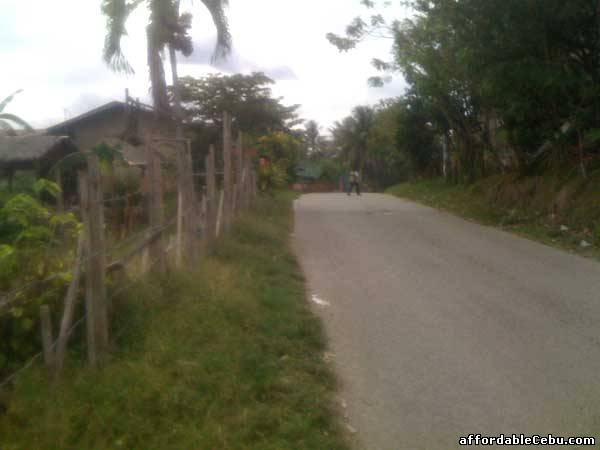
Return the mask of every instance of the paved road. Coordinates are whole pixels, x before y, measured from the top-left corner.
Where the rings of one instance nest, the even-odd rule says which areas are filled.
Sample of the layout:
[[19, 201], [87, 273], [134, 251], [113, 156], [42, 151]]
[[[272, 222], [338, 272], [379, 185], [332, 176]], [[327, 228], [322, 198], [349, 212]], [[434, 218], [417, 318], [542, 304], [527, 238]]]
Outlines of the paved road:
[[296, 200], [296, 244], [312, 295], [318, 295], [314, 306], [324, 320], [335, 365], [341, 380], [341, 395], [346, 404], [349, 421], [367, 450], [427, 449], [432, 450], [458, 448], [458, 436], [476, 432], [483, 435], [516, 434], [595, 435], [600, 443], [600, 264], [391, 196], [369, 194], [359, 197], [340, 194], [310, 194]]

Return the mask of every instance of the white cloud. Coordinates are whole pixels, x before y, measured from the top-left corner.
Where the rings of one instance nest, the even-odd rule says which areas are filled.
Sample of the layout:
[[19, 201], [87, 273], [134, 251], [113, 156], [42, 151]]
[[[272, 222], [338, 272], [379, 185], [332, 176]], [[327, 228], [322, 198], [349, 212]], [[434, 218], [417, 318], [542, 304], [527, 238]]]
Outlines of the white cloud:
[[[25, 90], [10, 106], [11, 111], [27, 119], [36, 126], [44, 126], [63, 119], [65, 115], [73, 115], [112, 99], [122, 99], [127, 86], [133, 95], [147, 100], [149, 85], [146, 66], [145, 31], [147, 12], [143, 9], [133, 14], [128, 24], [129, 36], [122, 42], [125, 52], [136, 72], [135, 76], [129, 78], [112, 73], [104, 64], [101, 57], [106, 23], [100, 12], [100, 1], [62, 0], [43, 2], [36, 0], [2, 0], [0, 23], [1, 97], [21, 87]], [[246, 72], [261, 70], [279, 81], [274, 88], [275, 94], [284, 96], [285, 103], [301, 103], [304, 118], [318, 120], [325, 128], [349, 113], [356, 104], [373, 103], [381, 98], [400, 94], [404, 87], [400, 79], [382, 91], [368, 88], [366, 80], [374, 71], [369, 62], [374, 56], [385, 58], [389, 55], [390, 41], [365, 42], [355, 51], [340, 53], [325, 40], [328, 31], [341, 32], [352, 18], [364, 11], [357, 0], [306, 0], [302, 2], [291, 0], [230, 0], [229, 17], [235, 48], [232, 60], [221, 66], [221, 70]], [[206, 62], [214, 37], [214, 29], [209, 15], [204, 11], [201, 3], [182, 0], [182, 6], [194, 13], [193, 40], [204, 44], [197, 47], [197, 54], [179, 69], [182, 75], [200, 75], [217, 69], [206, 66]]]

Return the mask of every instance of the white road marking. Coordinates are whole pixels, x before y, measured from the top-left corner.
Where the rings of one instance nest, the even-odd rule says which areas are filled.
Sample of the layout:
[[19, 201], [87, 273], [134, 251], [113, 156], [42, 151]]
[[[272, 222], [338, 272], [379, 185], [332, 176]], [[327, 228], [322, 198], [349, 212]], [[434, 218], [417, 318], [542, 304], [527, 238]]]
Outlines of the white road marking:
[[312, 299], [313, 302], [320, 306], [328, 306], [332, 305], [327, 301], [320, 298], [315, 294], [313, 294], [311, 299]]

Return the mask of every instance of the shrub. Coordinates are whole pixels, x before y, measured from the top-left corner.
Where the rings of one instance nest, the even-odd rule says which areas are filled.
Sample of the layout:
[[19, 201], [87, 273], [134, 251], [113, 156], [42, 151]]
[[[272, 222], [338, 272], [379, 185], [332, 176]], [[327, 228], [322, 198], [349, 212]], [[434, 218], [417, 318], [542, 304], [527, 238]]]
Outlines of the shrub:
[[81, 225], [72, 213], [56, 213], [44, 199], [54, 199], [60, 191], [59, 186], [49, 180], [41, 179], [34, 183], [31, 190], [34, 194], [22, 192], [10, 194], [0, 208], [0, 288], [5, 294], [1, 299], [10, 302], [0, 310], [0, 376], [4, 376], [32, 354], [39, 346], [39, 305], [47, 304], [56, 311], [70, 277], [70, 262], [73, 256], [74, 243], [80, 230]]

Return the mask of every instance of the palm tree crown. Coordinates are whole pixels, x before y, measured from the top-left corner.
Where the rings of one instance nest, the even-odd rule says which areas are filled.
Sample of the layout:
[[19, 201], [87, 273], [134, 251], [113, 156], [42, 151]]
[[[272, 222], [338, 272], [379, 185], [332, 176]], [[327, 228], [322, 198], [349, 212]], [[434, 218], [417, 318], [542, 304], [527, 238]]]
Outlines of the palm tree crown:
[[[129, 15], [138, 7], [144, 3], [151, 12], [147, 28], [148, 45], [148, 63], [152, 88], [152, 95], [156, 111], [167, 112], [169, 108], [163, 63], [161, 58], [161, 54], [167, 46], [188, 56], [193, 52], [193, 46], [189, 31], [192, 20], [191, 14], [179, 14], [179, 0], [103, 0], [102, 7], [102, 13], [107, 17], [107, 31], [103, 54], [105, 62], [116, 72], [133, 73], [133, 69], [123, 54], [121, 47], [121, 39], [127, 35], [126, 24]], [[226, 16], [224, 10], [228, 4], [228, 0], [200, 0], [210, 13], [217, 31], [217, 40], [213, 56], [213, 60], [226, 56], [231, 48], [231, 37]]]

